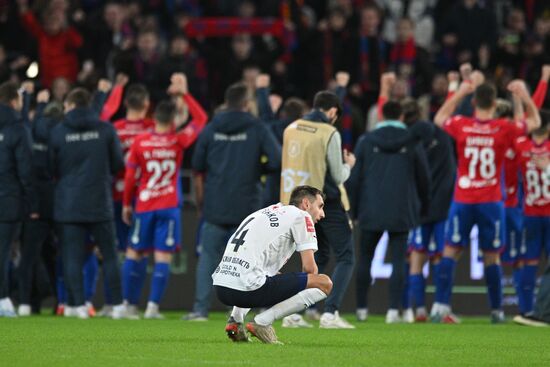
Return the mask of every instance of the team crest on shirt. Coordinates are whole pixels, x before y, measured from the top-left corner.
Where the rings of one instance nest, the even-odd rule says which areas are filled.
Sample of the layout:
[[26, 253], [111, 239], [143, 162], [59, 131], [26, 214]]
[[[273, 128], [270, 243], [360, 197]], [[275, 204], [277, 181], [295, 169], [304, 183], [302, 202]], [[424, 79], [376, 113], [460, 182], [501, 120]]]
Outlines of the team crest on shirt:
[[289, 143], [288, 153], [290, 157], [296, 157], [301, 153], [301, 149], [300, 142], [295, 140], [291, 140]]
[[151, 194], [149, 190], [144, 190], [140, 192], [139, 196], [141, 201], [145, 202], [149, 200], [151, 198]]
[[306, 227], [307, 232], [311, 232], [309, 233], [315, 232], [315, 229], [313, 224], [310, 218], [309, 217], [305, 217]]
[[463, 189], [466, 189], [470, 187], [471, 186], [471, 182], [470, 178], [466, 176], [461, 176], [458, 182], [458, 186]]

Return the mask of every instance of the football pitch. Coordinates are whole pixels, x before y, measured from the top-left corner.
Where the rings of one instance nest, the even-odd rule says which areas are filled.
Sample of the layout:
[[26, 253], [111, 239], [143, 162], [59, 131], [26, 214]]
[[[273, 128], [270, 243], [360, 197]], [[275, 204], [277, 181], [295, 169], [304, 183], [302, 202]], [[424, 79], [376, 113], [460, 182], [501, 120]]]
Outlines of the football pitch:
[[[13, 319], [0, 318], [0, 366], [201, 366], [205, 365], [222, 366], [447, 366], [550, 366], [550, 328], [533, 328], [518, 326], [510, 322], [500, 325], [490, 325], [487, 318], [466, 318], [461, 325], [419, 324], [402, 324], [386, 325], [382, 316], [369, 317], [366, 323], [356, 323], [356, 330], [299, 329], [283, 329], [278, 321], [275, 326], [279, 338], [285, 345], [264, 345], [254, 338], [251, 343], [231, 343], [224, 333], [226, 315], [221, 313], [212, 314], [209, 322], [187, 322], [178, 320], [182, 313], [166, 313], [167, 320], [116, 321], [103, 319], [79, 320], [47, 316]], [[351, 321], [355, 319], [351, 315], [345, 315]]]

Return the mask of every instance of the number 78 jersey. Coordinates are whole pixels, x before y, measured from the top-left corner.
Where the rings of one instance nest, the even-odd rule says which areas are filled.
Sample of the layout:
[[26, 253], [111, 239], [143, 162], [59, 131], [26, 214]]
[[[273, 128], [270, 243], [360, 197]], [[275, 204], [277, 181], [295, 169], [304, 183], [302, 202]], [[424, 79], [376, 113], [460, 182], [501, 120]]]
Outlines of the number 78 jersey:
[[317, 240], [314, 225], [311, 217], [307, 212], [303, 211], [292, 205], [285, 206], [277, 204], [259, 210], [246, 217], [229, 240], [221, 261], [212, 276], [214, 285], [222, 286], [233, 289], [244, 291], [251, 291], [260, 288], [266, 281], [266, 276], [275, 276], [295, 251], [317, 250]]
[[458, 115], [447, 120], [442, 128], [455, 139], [458, 162], [454, 198], [456, 202], [471, 204], [497, 202], [502, 200], [502, 169], [506, 151], [510, 148], [517, 137], [525, 134], [525, 125], [521, 123], [513, 123], [504, 119], [495, 119], [483, 121], [474, 118]]

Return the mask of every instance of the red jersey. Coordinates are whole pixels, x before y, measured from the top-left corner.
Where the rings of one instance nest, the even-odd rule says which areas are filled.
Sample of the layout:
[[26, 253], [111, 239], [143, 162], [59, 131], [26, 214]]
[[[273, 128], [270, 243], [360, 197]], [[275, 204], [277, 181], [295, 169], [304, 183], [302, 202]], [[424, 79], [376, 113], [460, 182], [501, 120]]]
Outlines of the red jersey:
[[517, 155], [520, 168], [522, 173], [524, 192], [524, 214], [530, 216], [550, 216], [550, 178], [548, 174], [538, 168], [532, 158], [543, 156], [550, 157], [550, 140], [547, 140], [538, 146], [533, 140], [527, 137], [521, 137], [516, 140], [514, 149]]
[[[154, 130], [154, 121], [150, 119], [142, 119], [133, 121], [125, 119], [120, 119], [113, 123], [120, 140], [125, 160], [127, 160], [127, 155], [134, 140], [137, 136]], [[114, 201], [122, 201], [124, 189], [124, 184], [125, 170], [123, 169], [116, 175], [113, 190], [113, 197]]]
[[[171, 132], [163, 134], [152, 132], [136, 137], [130, 149], [128, 157], [124, 184], [123, 205], [130, 206], [135, 196], [136, 199], [135, 206], [135, 212], [144, 212], [178, 207], [180, 203], [180, 195], [178, 182], [179, 178], [179, 170], [183, 156], [183, 150], [192, 145], [205, 125], [207, 117], [203, 110], [199, 115], [195, 114], [193, 119], [180, 133]], [[190, 110], [198, 107], [189, 105]], [[139, 167], [139, 176], [135, 175]], [[136, 179], [139, 181], [136, 188]]]
[[519, 186], [519, 165], [515, 151], [511, 146], [506, 152], [505, 156], [504, 165], [505, 191], [505, 195], [506, 195], [504, 204], [506, 208], [514, 208], [518, 206], [519, 202], [518, 192]]
[[481, 121], [475, 118], [457, 115], [447, 120], [442, 128], [455, 139], [458, 160], [457, 175], [454, 196], [456, 202], [472, 204], [502, 201], [502, 171], [505, 154], [516, 138], [525, 133], [525, 125], [521, 123], [512, 123], [504, 119], [496, 119]]

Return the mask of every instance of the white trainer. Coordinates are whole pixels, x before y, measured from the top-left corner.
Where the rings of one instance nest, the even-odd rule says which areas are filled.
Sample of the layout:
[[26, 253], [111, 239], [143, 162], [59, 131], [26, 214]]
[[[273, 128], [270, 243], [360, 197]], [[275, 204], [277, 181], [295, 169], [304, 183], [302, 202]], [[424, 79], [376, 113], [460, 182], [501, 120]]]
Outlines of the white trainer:
[[146, 310], [144, 316], [145, 319], [163, 319], [165, 318], [159, 311], [159, 305], [153, 302], [148, 302]]
[[64, 311], [63, 316], [66, 317], [77, 317], [76, 308], [71, 306], [66, 305], [64, 308]]
[[139, 320], [139, 313], [138, 309], [136, 305], [121, 304], [112, 307], [111, 317], [116, 320], [123, 319], [135, 320]]
[[403, 322], [408, 323], [414, 323], [415, 321], [415, 316], [412, 308], [407, 308], [403, 313]]
[[321, 315], [320, 322], [320, 328], [337, 329], [353, 329], [356, 327], [344, 319], [340, 317], [340, 316], [337, 310], [334, 314], [326, 312]]
[[111, 305], [104, 305], [100, 311], [97, 314], [98, 317], [103, 317], [112, 318], [113, 310], [113, 306]]
[[282, 327], [289, 328], [311, 328], [314, 326], [313, 325], [309, 323], [299, 314], [292, 314], [288, 316], [287, 316], [282, 319]]
[[368, 309], [366, 308], [358, 308], [356, 311], [356, 317], [358, 321], [363, 322], [367, 320], [368, 316]]
[[400, 323], [401, 321], [400, 317], [399, 316], [399, 311], [395, 309], [389, 309], [387, 312], [385, 320], [386, 324]]
[[88, 312], [88, 308], [86, 305], [82, 305], [75, 308], [76, 317], [79, 319], [89, 319], [90, 317]]
[[14, 306], [9, 297], [4, 297], [6, 298], [0, 299], [0, 317], [5, 317], [12, 318], [17, 317]]
[[26, 304], [22, 304], [18, 306], [18, 316], [25, 317], [30, 316], [31, 314], [31, 309], [30, 305]]
[[321, 315], [317, 309], [313, 308], [310, 308], [305, 310], [305, 318], [312, 321], [319, 321], [321, 317]]

